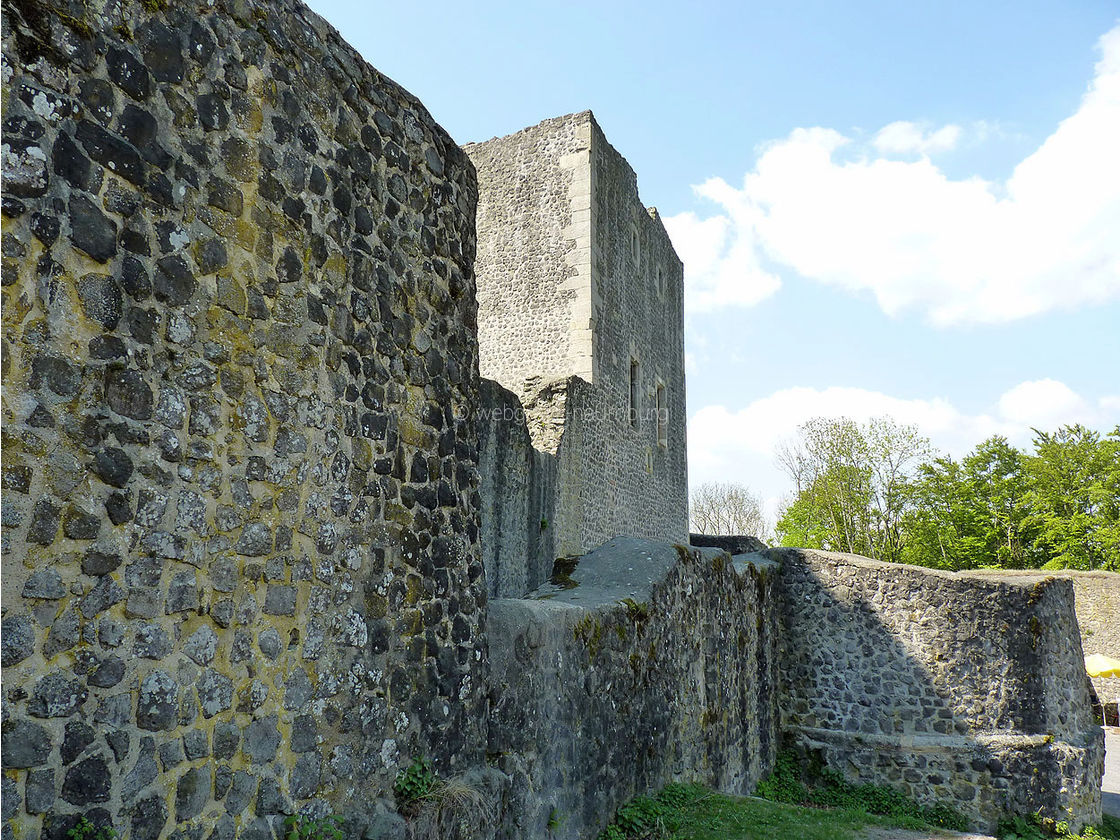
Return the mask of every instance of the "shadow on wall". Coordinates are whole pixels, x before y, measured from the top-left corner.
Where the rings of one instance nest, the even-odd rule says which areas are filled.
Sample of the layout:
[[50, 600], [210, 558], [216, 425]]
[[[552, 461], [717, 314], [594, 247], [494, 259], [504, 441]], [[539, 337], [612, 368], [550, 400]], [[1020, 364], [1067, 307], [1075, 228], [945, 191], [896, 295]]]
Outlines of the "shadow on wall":
[[896, 786], [923, 803], [946, 802], [968, 816], [978, 828], [992, 828], [1004, 816], [1038, 811], [1078, 826], [1099, 823], [1103, 746], [1100, 729], [1093, 725], [1070, 582], [1048, 578], [990, 578], [881, 563], [850, 555], [791, 549], [770, 549], [763, 554], [779, 563], [782, 640], [782, 732], [802, 754], [814, 754], [853, 781]]
[[511, 836], [573, 838], [592, 836], [633, 796], [675, 781], [697, 781], [732, 794], [749, 794], [773, 763], [777, 739], [777, 610], [773, 604], [776, 570], [760, 557], [758, 565], [733, 564], [728, 554], [619, 537], [581, 558], [572, 570], [524, 599], [491, 600], [488, 619], [491, 665], [491, 709], [488, 754], [512, 780]]

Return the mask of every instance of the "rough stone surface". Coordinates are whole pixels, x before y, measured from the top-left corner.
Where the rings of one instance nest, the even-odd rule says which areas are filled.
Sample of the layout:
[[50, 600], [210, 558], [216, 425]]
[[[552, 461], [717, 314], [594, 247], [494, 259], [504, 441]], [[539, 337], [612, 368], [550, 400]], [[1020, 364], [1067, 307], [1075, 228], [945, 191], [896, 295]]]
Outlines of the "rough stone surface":
[[[1085, 655], [1098, 654], [1114, 656], [1116, 652], [1116, 640], [1120, 638], [1120, 574], [1106, 571], [1084, 572], [1061, 570], [1038, 573], [1042, 577], [1049, 576], [1070, 579], [1073, 585], [1077, 618], [1080, 631], [1082, 651]], [[1107, 678], [1098, 677], [1090, 679], [1098, 702], [1120, 705], [1120, 678]], [[1006, 575], [1021, 577], [1024, 573], [985, 571], [983, 575], [997, 578]]]
[[[95, 813], [132, 838], [274, 836], [284, 813], [366, 807], [369, 790], [388, 792], [400, 767], [426, 754], [447, 774], [483, 761], [487, 662], [480, 633], [486, 600], [478, 540], [476, 307], [473, 275], [476, 180], [469, 160], [417, 100], [367, 65], [325, 22], [297, 2], [191, 4], [96, 0], [63, 9], [33, 0], [4, 0], [3, 566], [4, 768], [20, 799], [5, 796], [6, 838], [64, 837], [75, 813]], [[338, 748], [352, 756], [344, 770], [329, 759]], [[251, 813], [261, 788], [268, 815]]]
[[1068, 582], [971, 579], [797, 551], [745, 558], [623, 538], [577, 562], [574, 556], [620, 533], [683, 541], [686, 525], [681, 269], [656, 212], [640, 206], [634, 174], [585, 112], [467, 149], [484, 177], [481, 317], [474, 282], [476, 180], [472, 163], [415, 99], [371, 68], [325, 23], [297, 2], [94, 0], [61, 8], [37, 0], [3, 0], [3, 541], [3, 840], [65, 839], [80, 815], [139, 840], [274, 840], [287, 814], [346, 814], [348, 836], [404, 838], [424, 831], [393, 812], [391, 789], [398, 770], [424, 755], [495, 803], [495, 822], [458, 827], [478, 839], [593, 834], [630, 796], [677, 778], [746, 793], [773, 760], [779, 731], [845, 772], [901, 786], [923, 800], [942, 795], [981, 821], [1016, 810], [1092, 819], [1099, 808], [1100, 741], [1094, 741]]
[[923, 802], [947, 801], [969, 816], [978, 828], [993, 828], [1001, 818], [1036, 811], [1080, 825], [1100, 821], [1100, 779], [1103, 772], [1103, 735], [1093, 721], [1070, 581], [1038, 576], [951, 574], [916, 567], [881, 563], [850, 555], [792, 549], [772, 549], [764, 553], [781, 564], [783, 732], [802, 750], [821, 755], [826, 764], [861, 782], [892, 785]]
[[[513, 778], [514, 836], [547, 837], [552, 810], [565, 816], [554, 836], [565, 838], [592, 837], [631, 796], [678, 779], [692, 779], [731, 793], [747, 794], [772, 764], [777, 745], [777, 609], [774, 603], [776, 570], [732, 563], [729, 555], [621, 537], [583, 557], [562, 586], [547, 584], [524, 600], [493, 600], [488, 618], [494, 698], [489, 750], [506, 757], [498, 766]], [[681, 627], [704, 627], [704, 633], [682, 633]]]
[[[492, 542], [484, 549], [492, 565], [516, 557], [528, 543], [528, 586], [555, 557], [578, 555], [619, 534], [684, 544], [687, 540], [687, 496], [683, 332], [683, 270], [656, 210], [641, 205], [634, 171], [606, 139], [589, 111], [545, 121], [512, 135], [464, 147], [479, 172], [478, 275], [480, 371], [519, 397], [522, 410], [511, 413], [506, 399], [484, 404], [481, 419], [483, 484], [496, 494], [484, 506], [483, 529]], [[500, 444], [521, 437], [521, 428], [503, 429], [508, 424], [527, 428], [536, 452], [526, 478], [519, 453], [503, 454]], [[494, 567], [491, 594], [518, 597], [526, 590], [505, 588], [519, 579]], [[509, 527], [529, 507], [526, 531]], [[513, 466], [507, 482], [503, 469]]]

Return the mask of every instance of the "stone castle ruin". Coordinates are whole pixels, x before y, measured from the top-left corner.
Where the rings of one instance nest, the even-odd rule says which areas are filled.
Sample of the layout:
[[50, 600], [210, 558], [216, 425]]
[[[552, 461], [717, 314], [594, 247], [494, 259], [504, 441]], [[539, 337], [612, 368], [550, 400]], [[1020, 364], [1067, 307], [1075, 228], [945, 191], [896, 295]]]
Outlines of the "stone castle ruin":
[[480, 451], [483, 550], [491, 596], [521, 596], [551, 576], [555, 557], [579, 555], [620, 534], [676, 543], [688, 542], [683, 330], [683, 267], [656, 212], [639, 203], [635, 173], [605, 138], [590, 112], [549, 120], [516, 134], [465, 147], [479, 177], [477, 257], [479, 364], [484, 381]]
[[980, 826], [1037, 808], [1077, 824], [1099, 820], [1103, 745], [1091, 714], [1069, 579], [949, 575], [818, 552], [687, 545], [681, 266], [655, 213], [639, 204], [634, 173], [586, 112], [460, 149], [416, 99], [369, 66], [320, 18], [294, 0], [167, 4], [153, 0], [3, 0], [3, 532], [3, 838], [64, 838], [82, 815], [137, 840], [279, 838], [287, 814], [343, 814], [348, 837], [403, 838], [407, 827], [391, 795], [398, 772], [420, 757], [482, 796], [461, 837], [591, 837], [630, 796], [678, 779], [748, 794], [786, 739], [853, 778], [892, 784], [923, 801], [948, 801]]

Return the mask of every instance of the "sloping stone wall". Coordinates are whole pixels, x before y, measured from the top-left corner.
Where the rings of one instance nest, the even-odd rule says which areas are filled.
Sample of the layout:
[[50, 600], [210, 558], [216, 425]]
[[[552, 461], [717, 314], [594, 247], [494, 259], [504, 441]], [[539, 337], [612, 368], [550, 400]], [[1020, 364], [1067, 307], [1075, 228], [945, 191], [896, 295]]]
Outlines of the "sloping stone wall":
[[566, 580], [537, 589], [529, 599], [491, 601], [488, 619], [492, 672], [489, 751], [512, 780], [509, 837], [592, 838], [629, 798], [675, 780], [700, 782], [730, 793], [747, 794], [772, 765], [777, 742], [777, 611], [773, 606], [776, 571], [767, 564], [733, 564], [728, 554], [624, 538], [614, 540], [581, 558]]
[[476, 308], [473, 283], [475, 180], [470, 162], [416, 100], [363, 62], [322, 20], [294, 1], [196, 3], [5, 0], [3, 7], [3, 763], [4, 837], [62, 838], [80, 813], [131, 831], [131, 837], [268, 837], [292, 809], [346, 812], [355, 830], [412, 755], [430, 755], [444, 773], [482, 760], [485, 722], [484, 587], [478, 537]]
[[1102, 731], [1093, 724], [1074, 609], [1074, 589], [1067, 579], [943, 573], [916, 567], [882, 563], [850, 555], [795, 549], [772, 549], [763, 553], [781, 564], [782, 658], [782, 731], [797, 747], [821, 756], [828, 765], [859, 781], [896, 786], [923, 802], [945, 801], [966, 813], [979, 827], [992, 828], [1002, 817], [1038, 811], [1076, 825], [1099, 822], [1103, 748]]
[[[1057, 572], [1054, 576], [1070, 578], [1073, 584], [1077, 616], [1081, 634], [1082, 649], [1085, 655], [1097, 653], [1120, 659], [1120, 574], [1111, 572]], [[1099, 701], [1120, 704], [1120, 677], [1112, 678], [1092, 678], [1091, 681]]]
[[[980, 574], [993, 577], [1030, 574], [1039, 578], [1049, 577], [1066, 578], [1072, 582], [1083, 653], [1087, 656], [1096, 653], [1120, 659], [1120, 574], [1102, 571], [1084, 572], [1069, 570], [1062, 570], [1016, 573], [986, 570]], [[1098, 699], [1103, 703], [1120, 703], [1120, 678], [1090, 678]]]

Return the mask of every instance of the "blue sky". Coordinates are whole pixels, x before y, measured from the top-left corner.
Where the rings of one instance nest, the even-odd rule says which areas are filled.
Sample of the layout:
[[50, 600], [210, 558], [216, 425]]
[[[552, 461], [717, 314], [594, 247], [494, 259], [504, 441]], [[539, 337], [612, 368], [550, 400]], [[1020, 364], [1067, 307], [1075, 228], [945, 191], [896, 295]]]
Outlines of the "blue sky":
[[611, 141], [635, 167], [644, 203], [658, 205], [685, 262], [691, 480], [742, 480], [775, 504], [787, 486], [772, 460], [773, 445], [813, 414], [891, 415], [920, 427], [940, 449], [959, 454], [994, 432], [1028, 444], [1031, 428], [1081, 420], [1103, 430], [1120, 423], [1120, 10], [1116, 2], [1040, 2], [482, 3], [391, 4], [314, 0], [310, 3], [375, 66], [417, 95], [452, 136], [463, 143], [509, 133], [548, 117], [591, 108]]

